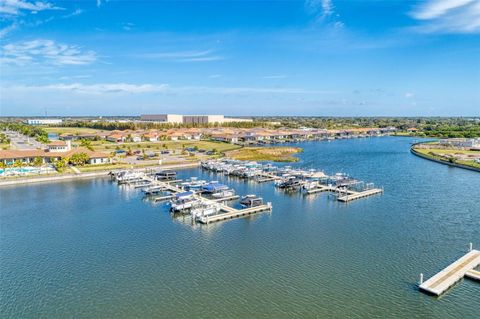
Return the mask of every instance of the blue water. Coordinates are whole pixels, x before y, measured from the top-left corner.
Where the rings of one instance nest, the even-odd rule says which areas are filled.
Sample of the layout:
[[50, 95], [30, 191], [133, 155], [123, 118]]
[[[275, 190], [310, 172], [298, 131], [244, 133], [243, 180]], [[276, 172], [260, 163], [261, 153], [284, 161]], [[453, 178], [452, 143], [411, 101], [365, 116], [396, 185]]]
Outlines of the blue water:
[[100, 179], [0, 188], [1, 219], [0, 312], [4, 318], [110, 318], [154, 317], [159, 318], [458, 318], [478, 318], [480, 306], [480, 283], [464, 280], [439, 299], [417, 292], [416, 285], [420, 271], [429, 277], [466, 252], [469, 242], [480, 248], [480, 174], [427, 161], [409, 153], [411, 139], [390, 137], [327, 142], [313, 142], [297, 144], [305, 149], [297, 166], [323, 169], [328, 173], [342, 171], [385, 188], [385, 194], [345, 204], [334, 201], [326, 193], [309, 197], [288, 195], [275, 190], [272, 184], [257, 184], [219, 176], [196, 169], [181, 171], [180, 177], [198, 176], [219, 180], [234, 187], [239, 194], [257, 193], [273, 203], [273, 212], [206, 226], [192, 225], [188, 218], [172, 217], [165, 206], [144, 201], [138, 191], [119, 187], [106, 179]]

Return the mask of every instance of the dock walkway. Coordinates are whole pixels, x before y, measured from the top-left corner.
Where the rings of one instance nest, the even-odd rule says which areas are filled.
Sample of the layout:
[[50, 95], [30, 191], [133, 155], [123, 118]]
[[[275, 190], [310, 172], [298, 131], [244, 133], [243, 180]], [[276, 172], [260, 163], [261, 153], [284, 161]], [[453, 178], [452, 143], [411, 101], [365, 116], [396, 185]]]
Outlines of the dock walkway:
[[441, 295], [449, 288], [465, 276], [476, 278], [480, 273], [473, 269], [480, 265], [480, 251], [476, 250], [472, 250], [426, 281], [420, 284], [419, 289], [437, 296]]
[[[217, 199], [209, 199], [204, 197], [197, 193], [194, 197], [206, 204], [214, 204], [219, 205], [220, 209], [223, 213], [218, 214], [200, 218], [199, 222], [206, 224], [217, 221], [242, 217], [253, 214], [259, 212], [267, 211], [271, 211], [272, 207], [271, 203], [264, 205], [242, 209], [237, 209], [224, 204], [223, 202], [236, 199], [240, 198], [238, 195]], [[171, 184], [164, 181], [159, 181], [152, 178], [146, 178], [150, 181], [155, 185], [171, 192], [172, 194], [165, 196], [160, 197], [155, 199], [155, 201], [159, 201], [172, 198], [176, 195], [173, 194], [184, 192], [184, 190], [176, 186]]]
[[383, 189], [375, 188], [360, 192], [349, 191], [349, 193], [348, 194], [337, 198], [337, 200], [342, 202], [346, 202], [366, 197], [378, 194], [383, 193]]
[[270, 211], [272, 207], [270, 203], [266, 205], [262, 205], [254, 207], [242, 209], [234, 209], [230, 207], [229, 212], [208, 216], [203, 216], [199, 218], [199, 222], [206, 224], [223, 220], [237, 218], [242, 217], [256, 213], [266, 211]]

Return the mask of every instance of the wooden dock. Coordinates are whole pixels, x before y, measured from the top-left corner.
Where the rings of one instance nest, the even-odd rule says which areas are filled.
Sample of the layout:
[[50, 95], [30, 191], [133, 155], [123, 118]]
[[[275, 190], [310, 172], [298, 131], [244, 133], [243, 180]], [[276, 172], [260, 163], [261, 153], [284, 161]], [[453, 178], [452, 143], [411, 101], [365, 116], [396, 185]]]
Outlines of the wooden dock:
[[261, 183], [274, 181], [282, 179], [281, 178], [281, 177], [271, 174], [265, 173], [263, 173], [257, 176], [261, 177], [263, 178], [259, 178], [255, 181], [258, 183]]
[[[236, 218], [243, 217], [260, 212], [267, 211], [271, 211], [272, 207], [271, 203], [264, 205], [242, 209], [237, 209], [221, 203], [230, 200], [238, 199], [240, 197], [238, 195], [217, 199], [209, 199], [204, 197], [197, 193], [194, 197], [206, 204], [215, 204], [220, 205], [220, 211], [223, 212], [216, 215], [202, 217], [198, 219], [199, 222], [206, 224], [223, 220], [231, 219]], [[174, 197], [176, 193], [184, 192], [184, 190], [174, 185], [161, 181], [150, 179], [152, 183], [160, 187], [165, 190], [172, 192], [172, 194], [170, 195], [155, 198], [154, 201], [166, 200]]]
[[449, 288], [465, 276], [478, 280], [480, 272], [473, 270], [480, 265], [480, 251], [473, 249], [466, 254], [426, 281], [419, 285], [419, 289], [430, 294], [438, 296], [444, 293]]
[[366, 197], [378, 194], [383, 193], [383, 189], [375, 188], [374, 189], [370, 189], [365, 191], [360, 192], [348, 191], [347, 195], [341, 196], [337, 198], [337, 200], [342, 202], [346, 202]]
[[240, 198], [240, 196], [238, 195], [231, 195], [233, 196], [229, 196], [221, 198], [214, 198], [211, 200], [217, 202], [232, 201]]
[[335, 188], [330, 186], [318, 186], [317, 188], [311, 189], [306, 192], [306, 194], [313, 194], [317, 193], [324, 192], [328, 191], [333, 192], [335, 191]]
[[168, 195], [164, 196], [154, 197], [153, 200], [155, 202], [165, 201], [171, 199], [175, 197], [175, 195]]
[[208, 224], [214, 222], [230, 219], [243, 217], [254, 214], [260, 212], [267, 211], [271, 211], [272, 207], [270, 203], [266, 205], [262, 205], [243, 209], [236, 209], [229, 207], [228, 212], [210, 216], [203, 216], [198, 219], [198, 221], [204, 224]]

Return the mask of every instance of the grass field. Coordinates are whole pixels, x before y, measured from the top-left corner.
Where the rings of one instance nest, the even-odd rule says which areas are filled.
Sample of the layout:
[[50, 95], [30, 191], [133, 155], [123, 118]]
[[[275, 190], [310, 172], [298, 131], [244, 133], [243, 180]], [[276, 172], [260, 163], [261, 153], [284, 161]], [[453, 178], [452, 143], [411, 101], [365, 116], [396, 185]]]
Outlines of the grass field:
[[185, 141], [169, 141], [149, 142], [127, 143], [98, 142], [92, 142], [92, 146], [93, 146], [95, 150], [100, 151], [112, 152], [118, 148], [123, 149], [127, 149], [130, 147], [132, 151], [144, 149], [147, 151], [150, 150], [182, 150], [184, 146], [186, 148], [191, 148], [196, 147], [199, 149], [203, 149], [207, 151], [212, 150], [216, 150], [219, 152], [223, 152], [233, 150], [240, 148], [240, 146], [227, 143], [210, 141], [195, 141], [187, 140]]
[[49, 133], [64, 134], [62, 133], [75, 134], [73, 135], [80, 134], [89, 134], [97, 132], [101, 132], [101, 130], [89, 128], [71, 127], [50, 127], [46, 126], [42, 128]]
[[[461, 150], [451, 149], [447, 149], [425, 148], [419, 148], [415, 147], [414, 150], [428, 157], [442, 161], [449, 162], [449, 158], [448, 158], [443, 155], [455, 154], [470, 155], [475, 154], [480, 155], [480, 151]], [[480, 164], [475, 162], [474, 160], [456, 159], [455, 162], [456, 163], [477, 168], [480, 168]]]
[[423, 154], [427, 154], [431, 152], [438, 154], [480, 154], [480, 151], [463, 150], [447, 149], [427, 148], [426, 149], [420, 148], [415, 148], [415, 150]]
[[227, 152], [226, 155], [231, 158], [239, 160], [265, 161], [284, 162], [294, 162], [299, 160], [295, 157], [293, 155], [303, 151], [301, 148], [293, 147], [246, 147], [241, 149]]

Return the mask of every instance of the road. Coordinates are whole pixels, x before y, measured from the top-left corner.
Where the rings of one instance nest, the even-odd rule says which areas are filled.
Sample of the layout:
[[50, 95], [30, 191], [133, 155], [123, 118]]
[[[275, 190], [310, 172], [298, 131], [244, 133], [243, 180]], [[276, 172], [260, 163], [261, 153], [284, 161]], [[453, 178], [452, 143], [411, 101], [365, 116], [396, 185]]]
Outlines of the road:
[[40, 149], [46, 148], [44, 147], [46, 146], [32, 138], [24, 135], [14, 131], [5, 131], [5, 135], [9, 138], [11, 142], [10, 143], [11, 149], [24, 150]]

